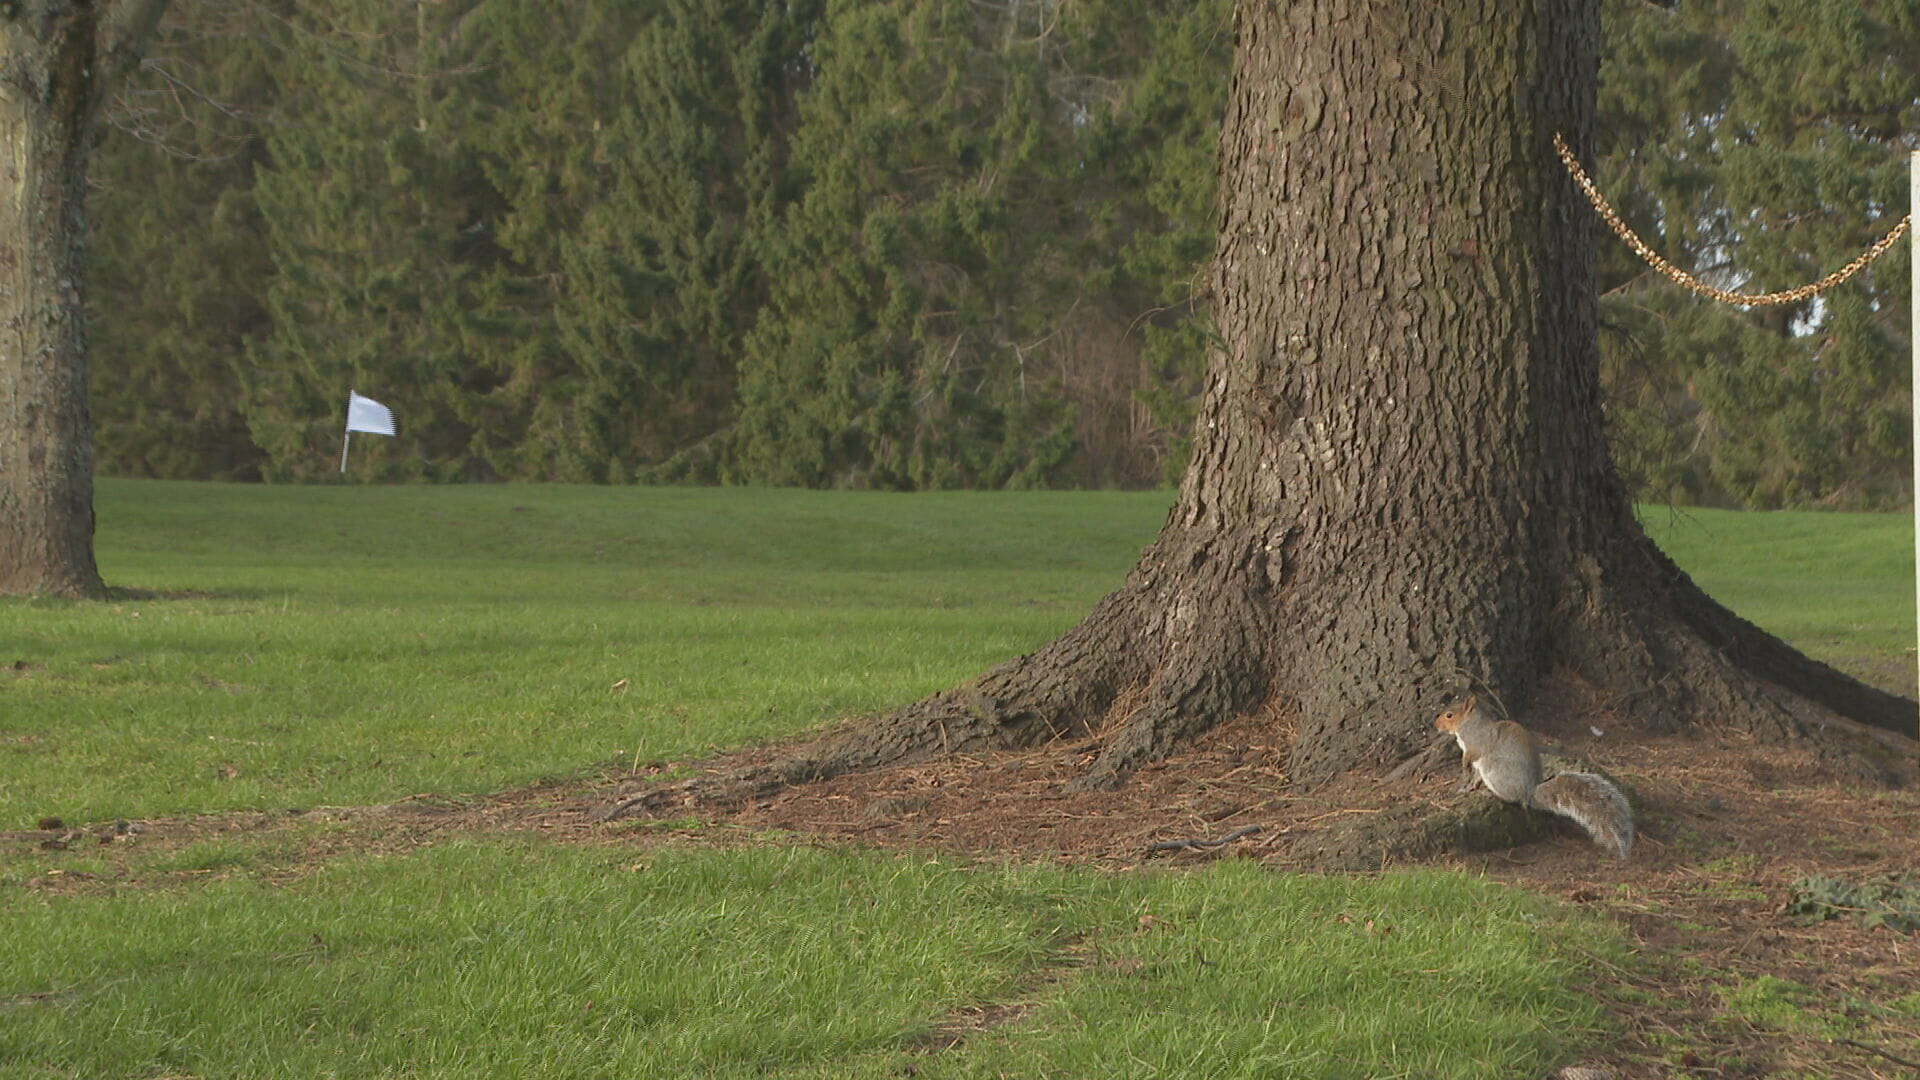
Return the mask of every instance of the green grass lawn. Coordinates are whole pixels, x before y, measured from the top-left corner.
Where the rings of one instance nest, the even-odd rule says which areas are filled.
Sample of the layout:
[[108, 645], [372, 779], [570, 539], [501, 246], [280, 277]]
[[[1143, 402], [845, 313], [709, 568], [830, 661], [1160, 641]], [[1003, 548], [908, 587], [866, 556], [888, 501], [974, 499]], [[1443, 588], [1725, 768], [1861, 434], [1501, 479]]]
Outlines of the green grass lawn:
[[[899, 704], [968, 678], [1065, 630], [1120, 579], [1164, 518], [1169, 493], [890, 494], [551, 486], [302, 488], [104, 480], [99, 487], [99, 558], [110, 583], [152, 595], [100, 604], [0, 600], [0, 829], [55, 814], [76, 821], [375, 802], [424, 793], [456, 797], [704, 753]], [[1914, 624], [1910, 527], [1904, 516], [1652, 511], [1648, 526], [1705, 587], [1743, 613], [1825, 658], [1865, 671], [1911, 656]]]
[[[1899, 660], [1911, 667], [1916, 646], [1914, 518], [1904, 513], [1742, 512], [1645, 507], [1640, 515], [1650, 534], [1706, 590], [1741, 615], [1817, 657], [1851, 670], [1873, 671]], [[1912, 674], [1907, 673], [1905, 693], [1912, 693]]]
[[[1372, 879], [1283, 876], [1243, 862], [1194, 873], [1111, 874], [788, 847], [707, 850], [558, 847], [484, 837], [446, 841], [403, 858], [345, 857], [288, 885], [273, 881], [279, 852], [240, 839], [133, 865], [111, 888], [54, 897], [6, 881], [0, 935], [0, 1075], [30, 1077], [898, 1077], [909, 1063], [928, 1077], [1153, 1076], [1496, 1077], [1540, 1073], [1596, 1028], [1598, 1007], [1578, 989], [1579, 950], [1618, 951], [1606, 931], [1516, 891], [1436, 871]], [[1020, 1010], [1022, 1020], [937, 1054], [943, 1021], [989, 1005]]]
[[103, 604], [0, 601], [0, 829], [54, 814], [81, 821], [235, 809], [367, 803], [426, 792], [457, 796], [688, 755], [794, 732], [844, 715], [880, 710], [956, 682], [1062, 631], [1114, 583], [1157, 527], [1165, 497], [1129, 495], [876, 495], [775, 491], [561, 487], [307, 488], [104, 481], [100, 487], [99, 560], [110, 583], [158, 595]]
[[[756, 844], [726, 850], [660, 841], [580, 849], [485, 835], [389, 852], [350, 825], [313, 823], [170, 848], [132, 843], [58, 853], [19, 843], [0, 854], [0, 1076], [897, 1076], [908, 1061], [924, 1076], [1498, 1076], [1539, 1074], [1576, 1051], [1598, 1022], [1577, 970], [1589, 954], [1617, 956], [1617, 940], [1558, 908], [1455, 874], [1316, 880], [1232, 864], [1194, 873], [1109, 874]], [[0, 600], [0, 830], [56, 814], [71, 822], [383, 802], [423, 793], [458, 798], [771, 738], [910, 700], [1047, 641], [1117, 583], [1164, 518], [1169, 493], [883, 494], [571, 487], [307, 488], [102, 481], [98, 557], [123, 598], [101, 604]], [[1746, 615], [1831, 659], [1868, 668], [1912, 657], [1911, 527], [1903, 516], [1652, 512], [1648, 525], [1706, 587]], [[945, 1023], [995, 1007], [1014, 1020], [933, 1054]]]

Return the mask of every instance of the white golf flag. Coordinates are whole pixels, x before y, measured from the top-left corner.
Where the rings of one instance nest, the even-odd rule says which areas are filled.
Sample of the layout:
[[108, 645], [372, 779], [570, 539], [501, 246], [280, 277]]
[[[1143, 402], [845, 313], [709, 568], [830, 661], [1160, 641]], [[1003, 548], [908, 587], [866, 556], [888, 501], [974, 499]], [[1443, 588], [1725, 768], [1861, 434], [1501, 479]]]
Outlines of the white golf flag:
[[396, 432], [394, 416], [391, 410], [383, 404], [350, 391], [346, 430], [350, 432], [356, 431], [394, 436]]

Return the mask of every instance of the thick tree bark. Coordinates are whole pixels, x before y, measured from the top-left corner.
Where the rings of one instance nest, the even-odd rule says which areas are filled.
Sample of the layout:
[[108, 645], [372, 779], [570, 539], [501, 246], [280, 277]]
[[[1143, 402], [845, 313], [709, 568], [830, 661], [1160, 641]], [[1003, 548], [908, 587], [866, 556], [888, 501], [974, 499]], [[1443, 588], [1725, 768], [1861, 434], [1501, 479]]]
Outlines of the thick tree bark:
[[1291, 763], [1295, 780], [1317, 783], [1361, 763], [1401, 759], [1430, 742], [1431, 705], [1471, 679], [1518, 710], [1549, 671], [1566, 668], [1611, 696], [1615, 711], [1649, 729], [1705, 724], [1746, 730], [1772, 741], [1808, 739], [1835, 714], [1911, 734], [1915, 707], [1809, 660], [1716, 605], [1647, 540], [1613, 469], [1603, 430], [1587, 209], [1554, 157], [1556, 130], [1578, 148], [1590, 144], [1597, 76], [1598, 7], [1589, 0], [1490, 0], [1461, 4], [1351, 0], [1245, 1], [1238, 16], [1238, 59], [1221, 144], [1222, 229], [1211, 281], [1220, 338], [1199, 414], [1195, 456], [1163, 532], [1120, 588], [1075, 629], [1042, 650], [770, 768], [730, 777], [711, 790], [723, 797], [850, 769], [962, 750], [1029, 745], [1065, 734], [1106, 733], [1103, 753], [1081, 782], [1106, 787], [1214, 722], [1261, 707], [1296, 724]]
[[0, 594], [99, 596], [106, 592], [93, 557], [92, 433], [88, 404], [88, 354], [84, 319], [86, 170], [102, 88], [131, 66], [153, 31], [166, 0], [147, 0], [111, 5], [83, 0], [18, 0], [0, 6], [0, 221]]

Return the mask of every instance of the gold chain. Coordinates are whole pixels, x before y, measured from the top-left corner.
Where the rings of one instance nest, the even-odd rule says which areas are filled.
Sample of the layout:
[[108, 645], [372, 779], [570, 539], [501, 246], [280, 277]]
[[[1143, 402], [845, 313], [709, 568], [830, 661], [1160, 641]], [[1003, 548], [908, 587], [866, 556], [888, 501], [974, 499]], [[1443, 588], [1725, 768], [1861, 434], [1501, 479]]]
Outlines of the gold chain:
[[1683, 287], [1725, 303], [1743, 306], [1763, 306], [1796, 303], [1806, 300], [1851, 278], [1893, 246], [1911, 227], [1911, 214], [1904, 217], [1892, 230], [1843, 268], [1812, 283], [1788, 290], [1761, 294], [1736, 293], [1714, 287], [1673, 265], [1651, 249], [1621, 218], [1584, 171], [1560, 134], [1554, 134], [1554, 146], [1573, 179], [1586, 194], [1595, 209], [1623, 241], [1652, 267]]

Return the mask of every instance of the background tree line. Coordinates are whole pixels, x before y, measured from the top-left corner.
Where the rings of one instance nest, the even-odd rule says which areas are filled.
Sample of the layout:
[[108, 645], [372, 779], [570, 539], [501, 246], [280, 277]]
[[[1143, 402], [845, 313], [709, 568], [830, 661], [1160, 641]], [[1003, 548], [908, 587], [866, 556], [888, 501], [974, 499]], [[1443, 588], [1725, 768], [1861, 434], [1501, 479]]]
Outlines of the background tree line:
[[[725, 482], [892, 488], [1151, 485], [1178, 474], [1209, 335], [1198, 281], [1214, 241], [1214, 152], [1233, 46], [1226, 0], [433, 0], [179, 0], [94, 163], [94, 405], [100, 469], [124, 476], [293, 480], [332, 473], [348, 386], [395, 406], [404, 436], [356, 448], [357, 478]], [[1905, 212], [1905, 153], [1920, 125], [1920, 0], [1727, 0], [1663, 7], [1608, 3], [1600, 182], [1657, 250], [1727, 286], [1763, 289], [1799, 284], [1843, 263]], [[1827, 298], [1783, 310], [1720, 308], [1670, 287], [1610, 239], [1601, 246], [1610, 408], [1622, 468], [1649, 498], [1737, 505], [1891, 506], [1908, 499], [1906, 245]]]

